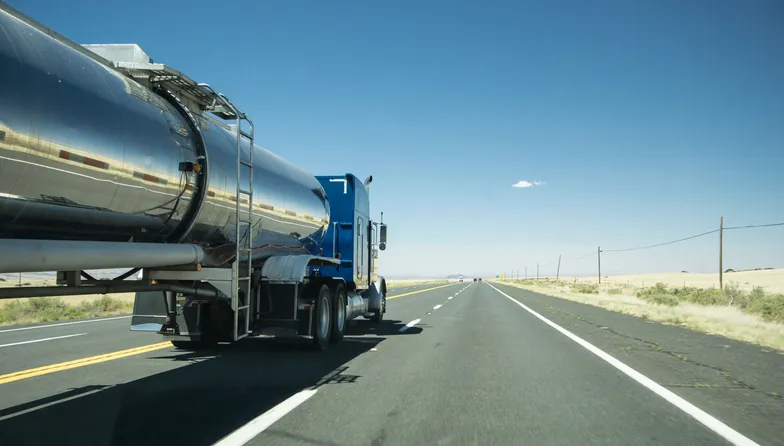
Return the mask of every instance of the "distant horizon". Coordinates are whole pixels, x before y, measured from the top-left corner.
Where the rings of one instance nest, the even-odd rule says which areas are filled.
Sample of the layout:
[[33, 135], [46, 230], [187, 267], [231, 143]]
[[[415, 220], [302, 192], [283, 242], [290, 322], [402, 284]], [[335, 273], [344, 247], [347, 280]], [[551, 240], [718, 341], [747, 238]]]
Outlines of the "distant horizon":
[[[56, 276], [56, 272], [29, 272], [25, 273], [0, 273], [0, 281], [11, 283], [15, 283], [21, 274], [22, 280], [53, 280]], [[602, 274], [602, 278], [608, 277], [627, 276], [673, 274], [715, 274], [718, 278], [718, 270], [713, 272], [675, 271], [661, 271], [642, 273]], [[446, 280], [450, 278], [446, 276], [410, 275], [385, 275], [381, 274], [381, 276], [390, 281], [401, 280]], [[98, 278], [111, 278], [128, 270], [126, 269], [110, 269], [108, 270], [88, 270], [89, 273]], [[784, 270], [784, 268], [768, 267], [758, 267], [760, 268], [740, 269], [724, 268], [726, 274], [731, 274], [734, 272]], [[588, 278], [597, 278], [596, 272], [586, 274], [561, 274], [559, 279]], [[467, 279], [478, 278], [495, 278], [500, 274], [463, 274], [463, 278]], [[551, 279], [557, 276], [554, 274], [540, 274], [539, 279], [551, 278]], [[536, 274], [527, 276], [527, 279], [536, 279]], [[526, 279], [523, 273], [521, 273], [519, 279]], [[505, 276], [505, 278], [512, 278], [517, 279], [516, 276]], [[732, 269], [732, 272], [726, 272], [728, 269]]]

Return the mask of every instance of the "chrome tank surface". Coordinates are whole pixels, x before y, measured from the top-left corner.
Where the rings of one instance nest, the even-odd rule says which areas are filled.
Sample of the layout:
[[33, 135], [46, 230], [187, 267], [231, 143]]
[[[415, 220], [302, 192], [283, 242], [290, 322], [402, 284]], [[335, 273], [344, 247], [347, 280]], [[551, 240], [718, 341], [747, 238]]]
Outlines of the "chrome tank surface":
[[[235, 236], [236, 138], [226, 127], [202, 116], [195, 116], [201, 131], [196, 130], [169, 98], [159, 95], [88, 56], [0, 10], [0, 238], [197, 243], [211, 250], [210, 264], [231, 261]], [[256, 260], [280, 253], [316, 253], [329, 222], [329, 203], [318, 181], [311, 175], [257, 145], [253, 158], [254, 217], [251, 232]], [[205, 165], [202, 173], [182, 173], [178, 168], [184, 160]], [[202, 140], [207, 159], [199, 158]], [[249, 178], [240, 179], [245, 188]]]

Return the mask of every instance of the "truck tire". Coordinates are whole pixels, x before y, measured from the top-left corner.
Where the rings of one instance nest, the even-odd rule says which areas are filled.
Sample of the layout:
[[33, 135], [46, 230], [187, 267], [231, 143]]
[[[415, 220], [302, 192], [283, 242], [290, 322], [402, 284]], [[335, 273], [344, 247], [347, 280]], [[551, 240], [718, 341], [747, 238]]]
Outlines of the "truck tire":
[[383, 319], [383, 315], [385, 312], [386, 305], [386, 301], [385, 297], [383, 298], [382, 299], [381, 308], [378, 310], [374, 311], [371, 317], [370, 318], [371, 322], [378, 323], [380, 323]]
[[218, 345], [219, 341], [214, 331], [208, 328], [205, 328], [202, 334], [201, 339], [197, 340], [172, 340], [171, 343], [175, 348], [185, 350], [200, 350], [213, 348]]
[[204, 308], [203, 317], [200, 328], [201, 336], [199, 340], [176, 340], [170, 341], [175, 348], [185, 350], [196, 350], [213, 348], [218, 345], [220, 333], [219, 327], [216, 327], [220, 320], [220, 316], [231, 318], [220, 312], [232, 312], [225, 302], [222, 306], [220, 302], [216, 302], [208, 305]]
[[203, 340], [195, 341], [173, 340], [171, 342], [174, 347], [181, 350], [198, 350], [211, 348], [217, 345], [217, 340]]
[[316, 350], [322, 351], [327, 349], [329, 343], [332, 314], [330, 310], [332, 298], [329, 288], [325, 283], [318, 288], [318, 293], [315, 300], [313, 335], [313, 345]]
[[331, 327], [330, 342], [335, 343], [339, 343], [343, 340], [345, 331], [347, 310], [347, 295], [345, 287], [342, 283], [339, 283], [332, 292], [334, 297], [332, 308], [332, 322]]

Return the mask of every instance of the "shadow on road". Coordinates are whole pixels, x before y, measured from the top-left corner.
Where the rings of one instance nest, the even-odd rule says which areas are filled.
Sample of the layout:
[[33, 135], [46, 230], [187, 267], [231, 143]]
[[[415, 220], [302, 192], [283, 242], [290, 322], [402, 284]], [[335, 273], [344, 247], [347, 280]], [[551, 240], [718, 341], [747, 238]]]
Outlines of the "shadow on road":
[[379, 323], [375, 323], [368, 320], [361, 320], [357, 319], [347, 323], [345, 333], [346, 336], [367, 335], [386, 336], [393, 335], [404, 335], [417, 334], [421, 333], [423, 329], [419, 326], [414, 326], [409, 328], [401, 334], [400, 330], [407, 324], [398, 320], [384, 320]]
[[[0, 445], [154, 445], [163, 444], [210, 445], [299, 391], [311, 387], [327, 385], [349, 385], [360, 380], [375, 379], [369, 376], [353, 375], [344, 364], [384, 341], [386, 336], [395, 335], [404, 324], [390, 320], [378, 324], [362, 321], [353, 322], [343, 342], [323, 352], [312, 351], [309, 340], [248, 339], [236, 345], [221, 345], [214, 349], [202, 351], [165, 351], [152, 357], [124, 359], [77, 369], [91, 384], [36, 401], [5, 409], [0, 416]], [[118, 382], [130, 371], [137, 375], [150, 375], [127, 383], [106, 382], [97, 383], [90, 379], [91, 367], [102, 367], [101, 377], [109, 376], [105, 369], [121, 367], [123, 371], [117, 371]], [[412, 327], [405, 334], [421, 333], [422, 328]]]

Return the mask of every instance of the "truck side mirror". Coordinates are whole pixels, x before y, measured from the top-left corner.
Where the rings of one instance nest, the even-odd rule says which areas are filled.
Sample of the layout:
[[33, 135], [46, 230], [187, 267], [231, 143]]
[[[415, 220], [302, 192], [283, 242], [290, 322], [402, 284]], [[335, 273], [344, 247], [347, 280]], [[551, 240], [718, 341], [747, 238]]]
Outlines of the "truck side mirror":
[[386, 247], [387, 235], [387, 225], [382, 223], [381, 223], [379, 227], [380, 229], [380, 234], [379, 236], [380, 240], [379, 245], [379, 249], [383, 251]]

